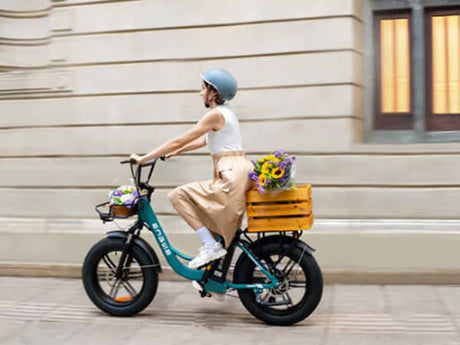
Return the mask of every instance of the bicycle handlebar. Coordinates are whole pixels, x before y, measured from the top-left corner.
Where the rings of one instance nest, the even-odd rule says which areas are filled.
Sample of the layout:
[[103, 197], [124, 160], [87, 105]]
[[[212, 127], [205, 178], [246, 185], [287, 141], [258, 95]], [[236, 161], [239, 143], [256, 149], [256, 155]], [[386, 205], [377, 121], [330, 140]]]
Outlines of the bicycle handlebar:
[[[160, 156], [162, 157], [156, 158], [152, 161], [148, 163], [143, 164], [140, 166], [145, 167], [150, 166], [155, 164], [158, 159], [160, 159], [165, 162], [166, 158], [165, 156]], [[135, 159], [132, 158], [128, 160], [121, 161], [120, 164], [129, 164], [127, 163], [134, 165], [137, 163]]]
[[[166, 160], [165, 156], [161, 156], [148, 163], [142, 164], [137, 164], [136, 160], [132, 158], [128, 160], [121, 161], [120, 164], [130, 164], [131, 174], [134, 180], [136, 187], [139, 193], [140, 187], [144, 188], [148, 187], [148, 182], [150, 181], [155, 165], [159, 158], [160, 160], [164, 161]], [[151, 167], [150, 171], [149, 171], [147, 179], [143, 182], [139, 179], [141, 179], [141, 171], [143, 167]], [[137, 165], [137, 168], [135, 173], [134, 171], [134, 166]], [[150, 187], [152, 190], [153, 191], [153, 187]]]
[[[149, 192], [149, 198], [153, 191], [153, 187], [148, 184], [149, 182], [158, 159], [165, 161], [167, 157], [161, 156], [148, 163], [142, 164], [137, 164], [135, 159], [131, 158], [120, 162], [120, 164], [129, 164], [131, 171], [131, 175], [133, 178], [137, 191], [140, 192], [141, 189], [147, 189]], [[147, 176], [147, 178], [143, 183], [141, 180], [141, 174], [142, 168], [146, 167], [150, 167], [150, 170]], [[137, 165], [136, 172], [134, 172], [134, 166]]]

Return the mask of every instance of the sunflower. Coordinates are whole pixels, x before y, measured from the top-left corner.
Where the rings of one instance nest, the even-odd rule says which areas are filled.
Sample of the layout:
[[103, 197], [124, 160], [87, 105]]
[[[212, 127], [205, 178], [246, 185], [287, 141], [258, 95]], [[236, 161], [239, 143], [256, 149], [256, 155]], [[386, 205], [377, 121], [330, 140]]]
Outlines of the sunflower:
[[259, 183], [262, 187], [263, 186], [266, 184], [267, 180], [267, 176], [265, 175], [260, 175], [259, 179]]
[[267, 162], [266, 162], [262, 165], [261, 169], [261, 173], [264, 174], [268, 175], [270, 170], [271, 164]]
[[285, 173], [285, 170], [283, 169], [281, 169], [278, 167], [274, 169], [271, 174], [272, 177], [278, 179], [282, 177]]

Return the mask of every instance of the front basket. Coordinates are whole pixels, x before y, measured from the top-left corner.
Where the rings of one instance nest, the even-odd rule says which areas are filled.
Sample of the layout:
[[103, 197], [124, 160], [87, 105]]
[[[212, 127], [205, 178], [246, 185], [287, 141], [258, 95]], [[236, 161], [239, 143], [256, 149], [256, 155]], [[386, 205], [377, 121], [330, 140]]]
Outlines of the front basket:
[[290, 190], [285, 190], [271, 191], [261, 195], [257, 188], [250, 189], [246, 195], [247, 199], [248, 232], [286, 231], [300, 231], [310, 229], [313, 223], [313, 218], [311, 192], [311, 185], [302, 185]]
[[116, 218], [127, 218], [133, 216], [136, 212], [136, 208], [134, 204], [132, 207], [121, 205], [112, 205], [111, 206], [109, 202], [105, 202], [96, 206], [95, 208], [100, 217], [104, 221], [110, 221]]

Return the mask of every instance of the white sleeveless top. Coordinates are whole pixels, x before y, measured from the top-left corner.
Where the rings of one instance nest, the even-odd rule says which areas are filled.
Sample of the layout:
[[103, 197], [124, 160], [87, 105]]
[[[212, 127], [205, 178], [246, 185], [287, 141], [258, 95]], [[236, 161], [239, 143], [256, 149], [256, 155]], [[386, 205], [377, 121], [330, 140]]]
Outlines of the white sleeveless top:
[[225, 105], [218, 105], [216, 109], [224, 116], [225, 122], [223, 127], [218, 131], [211, 131], [206, 134], [206, 142], [209, 149], [212, 155], [222, 152], [231, 151], [242, 151], [243, 149], [240, 131], [239, 123], [237, 118], [231, 109], [228, 105], [224, 104]]

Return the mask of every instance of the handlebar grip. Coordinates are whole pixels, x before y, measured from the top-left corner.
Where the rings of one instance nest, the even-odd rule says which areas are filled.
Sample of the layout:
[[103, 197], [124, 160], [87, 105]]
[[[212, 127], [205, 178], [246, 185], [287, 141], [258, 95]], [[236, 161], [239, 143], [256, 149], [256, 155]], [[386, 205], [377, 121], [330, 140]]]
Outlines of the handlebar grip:
[[131, 164], [135, 164], [136, 162], [136, 160], [134, 159], [128, 159], [130, 160], [125, 160], [120, 162], [120, 164], [129, 164], [127, 163]]

